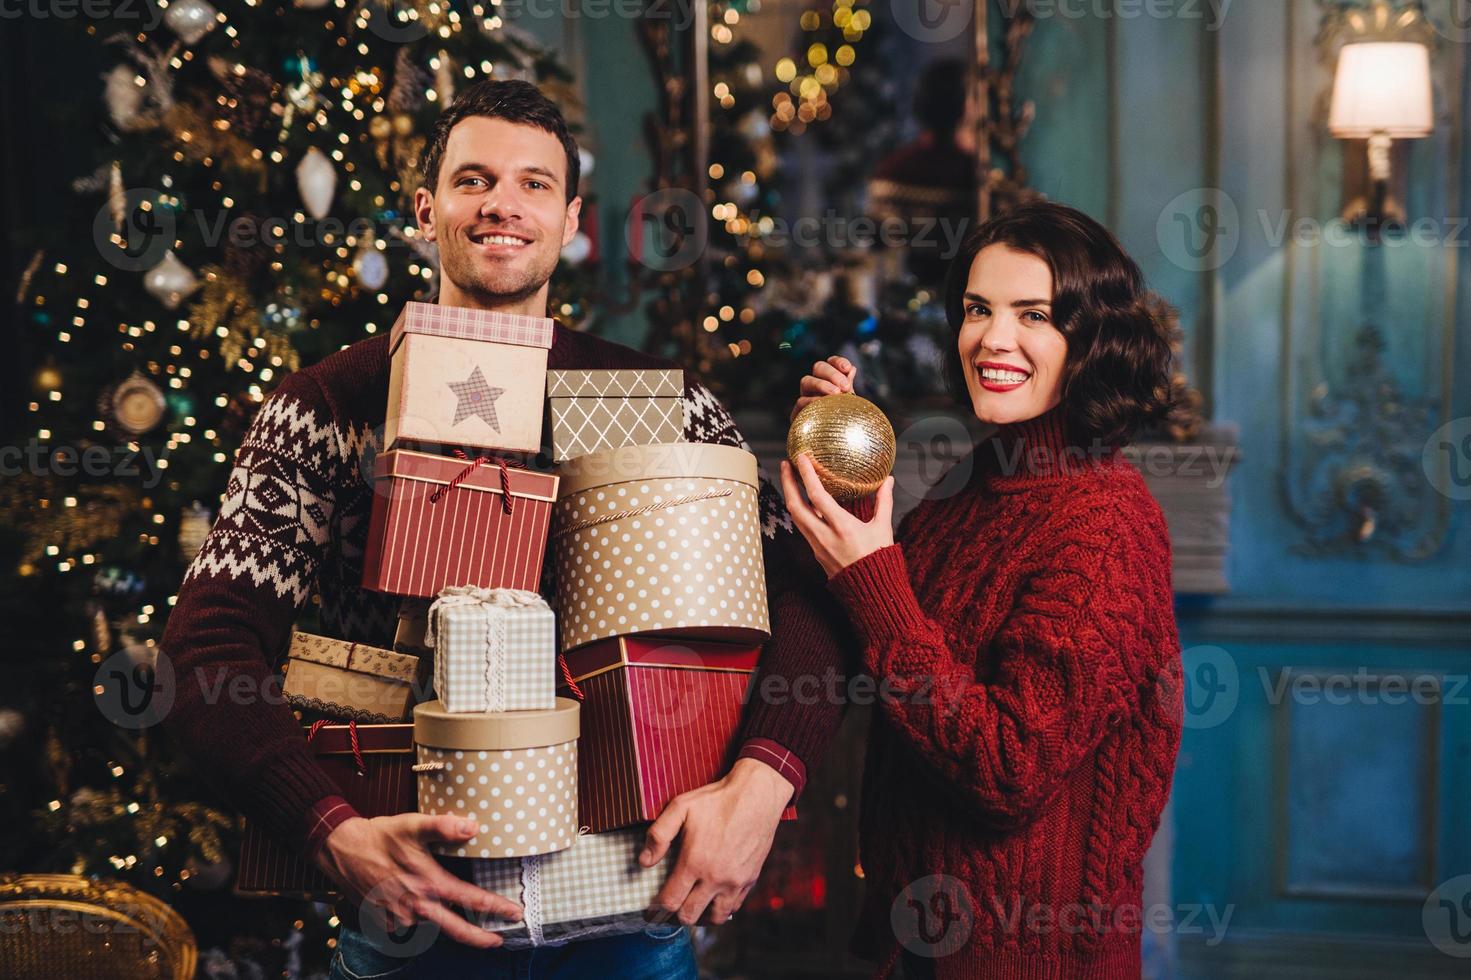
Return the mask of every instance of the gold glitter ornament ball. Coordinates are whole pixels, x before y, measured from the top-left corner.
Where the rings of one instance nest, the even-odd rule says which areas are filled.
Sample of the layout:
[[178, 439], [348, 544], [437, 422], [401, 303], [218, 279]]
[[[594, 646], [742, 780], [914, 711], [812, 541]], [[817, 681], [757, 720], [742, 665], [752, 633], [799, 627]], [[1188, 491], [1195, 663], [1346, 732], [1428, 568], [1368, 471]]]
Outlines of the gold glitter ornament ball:
[[840, 502], [850, 503], [878, 489], [890, 473], [895, 462], [896, 442], [891, 424], [882, 411], [871, 402], [857, 395], [844, 393], [816, 398], [801, 410], [793, 420], [787, 439], [787, 453], [791, 461], [804, 452], [809, 455], [824, 487]]

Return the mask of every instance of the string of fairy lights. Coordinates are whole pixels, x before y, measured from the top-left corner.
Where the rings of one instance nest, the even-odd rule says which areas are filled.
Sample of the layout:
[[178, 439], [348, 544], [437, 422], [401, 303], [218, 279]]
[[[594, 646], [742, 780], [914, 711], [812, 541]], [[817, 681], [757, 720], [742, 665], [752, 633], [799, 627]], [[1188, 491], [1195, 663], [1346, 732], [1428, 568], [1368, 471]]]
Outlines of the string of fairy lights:
[[[832, 0], [830, 6], [805, 9], [798, 19], [800, 55], [779, 57], [769, 74], [781, 86], [773, 91], [759, 62], [750, 61], [722, 73], [712, 73], [712, 105], [728, 119], [742, 119], [739, 129], [758, 157], [770, 160], [767, 171], [775, 171], [775, 152], [769, 147], [773, 131], [796, 135], [832, 117], [832, 96], [849, 81], [863, 37], [873, 24], [866, 0]], [[759, 313], [750, 303], [752, 295], [767, 285], [766, 260], [774, 249], [766, 241], [776, 226], [772, 214], [754, 215], [746, 205], [761, 198], [763, 175], [753, 168], [731, 166], [730, 161], [714, 159], [707, 172], [716, 193], [710, 216], [729, 238], [720, 261], [725, 268], [736, 271], [737, 286], [718, 289], [711, 311], [702, 318], [701, 327], [708, 334], [716, 334], [728, 325], [753, 323]], [[761, 13], [761, 0], [717, 0], [708, 6], [713, 64], [743, 39], [742, 17]], [[751, 340], [743, 337], [725, 343], [732, 359], [752, 353]], [[814, 35], [836, 31], [843, 43], [834, 46]]]

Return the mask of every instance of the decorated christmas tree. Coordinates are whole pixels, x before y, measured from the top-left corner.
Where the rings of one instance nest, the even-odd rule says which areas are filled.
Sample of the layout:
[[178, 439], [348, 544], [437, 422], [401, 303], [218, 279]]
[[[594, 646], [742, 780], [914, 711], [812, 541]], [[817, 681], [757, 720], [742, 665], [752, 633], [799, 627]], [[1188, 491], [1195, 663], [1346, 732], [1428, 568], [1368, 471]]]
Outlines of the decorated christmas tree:
[[[408, 213], [419, 157], [435, 117], [459, 87], [486, 76], [534, 80], [561, 105], [576, 129], [580, 114], [567, 72], [525, 32], [502, 21], [491, 3], [312, 0], [264, 4], [250, 0], [172, 0], [151, 19], [77, 20], [76, 46], [96, 46], [112, 64], [97, 91], [109, 123], [95, 138], [96, 160], [77, 166], [76, 199], [58, 204], [56, 224], [23, 273], [17, 298], [25, 346], [36, 365], [30, 401], [5, 441], [24, 450], [21, 472], [0, 482], [4, 554], [16, 582], [1, 609], [12, 629], [11, 676], [25, 678], [0, 709], [0, 748], [16, 760], [2, 794], [10, 826], [31, 828], [5, 840], [10, 867], [116, 876], [176, 903], [226, 887], [238, 829], [150, 724], [167, 704], [131, 704], [139, 690], [166, 701], [167, 681], [155, 647], [176, 590], [211, 522], [238, 442], [262, 400], [289, 371], [391, 326], [401, 304], [437, 289], [437, 256]], [[568, 247], [554, 281], [550, 313], [573, 327], [584, 321], [588, 288], [587, 239]]]

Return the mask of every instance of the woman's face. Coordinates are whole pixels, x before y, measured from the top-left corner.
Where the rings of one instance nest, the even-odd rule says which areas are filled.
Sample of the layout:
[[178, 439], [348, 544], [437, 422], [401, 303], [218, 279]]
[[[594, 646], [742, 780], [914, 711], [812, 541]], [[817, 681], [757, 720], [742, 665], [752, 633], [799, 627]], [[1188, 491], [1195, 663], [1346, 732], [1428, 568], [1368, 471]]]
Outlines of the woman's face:
[[958, 340], [960, 359], [975, 416], [985, 423], [1005, 424], [1032, 419], [1059, 404], [1067, 349], [1066, 338], [1052, 321], [1052, 273], [1046, 261], [999, 243], [982, 248], [972, 263], [964, 297], [964, 318]]

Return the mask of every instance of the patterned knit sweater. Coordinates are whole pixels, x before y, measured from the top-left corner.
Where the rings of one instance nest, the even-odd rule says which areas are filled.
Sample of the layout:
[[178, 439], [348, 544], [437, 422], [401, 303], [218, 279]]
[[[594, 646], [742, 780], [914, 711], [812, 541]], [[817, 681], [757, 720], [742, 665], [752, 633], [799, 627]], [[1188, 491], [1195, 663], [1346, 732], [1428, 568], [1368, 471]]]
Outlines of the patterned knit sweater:
[[[215, 779], [237, 808], [272, 834], [310, 849], [353, 813], [316, 761], [274, 678], [301, 608], [310, 600], [318, 603], [319, 630], [329, 636], [380, 646], [391, 646], [400, 599], [359, 587], [373, 493], [371, 476], [385, 421], [389, 368], [389, 337], [361, 341], [285, 379], [259, 411], [235, 459], [217, 520], [178, 593], [161, 646], [176, 672], [175, 703], [166, 723], [203, 771]], [[850, 630], [804, 545], [796, 537], [778, 492], [763, 479], [760, 497], [763, 540], [774, 638], [763, 653], [763, 665], [789, 662], [810, 645], [829, 650]], [[841, 721], [841, 706], [757, 705], [748, 713], [739, 754], [765, 760], [792, 781], [796, 794]], [[548, 361], [551, 368], [672, 368], [675, 364], [557, 325]], [[742, 437], [718, 400], [701, 383], [688, 378], [684, 395], [685, 437], [690, 441], [743, 445]]]
[[903, 947], [933, 960], [938, 978], [1047, 978], [1051, 980], [1135, 980], [1140, 974], [1141, 864], [1168, 796], [1181, 729], [1180, 650], [1172, 606], [1170, 545], [1162, 513], [1138, 474], [1120, 455], [1070, 456], [1061, 409], [1006, 428], [971, 455], [975, 470], [964, 490], [946, 498], [923, 501], [900, 525], [897, 542], [843, 569], [830, 583], [862, 633], [863, 665], [884, 692], [874, 716], [861, 800], [861, 858], [867, 893], [853, 951], [890, 967]]

